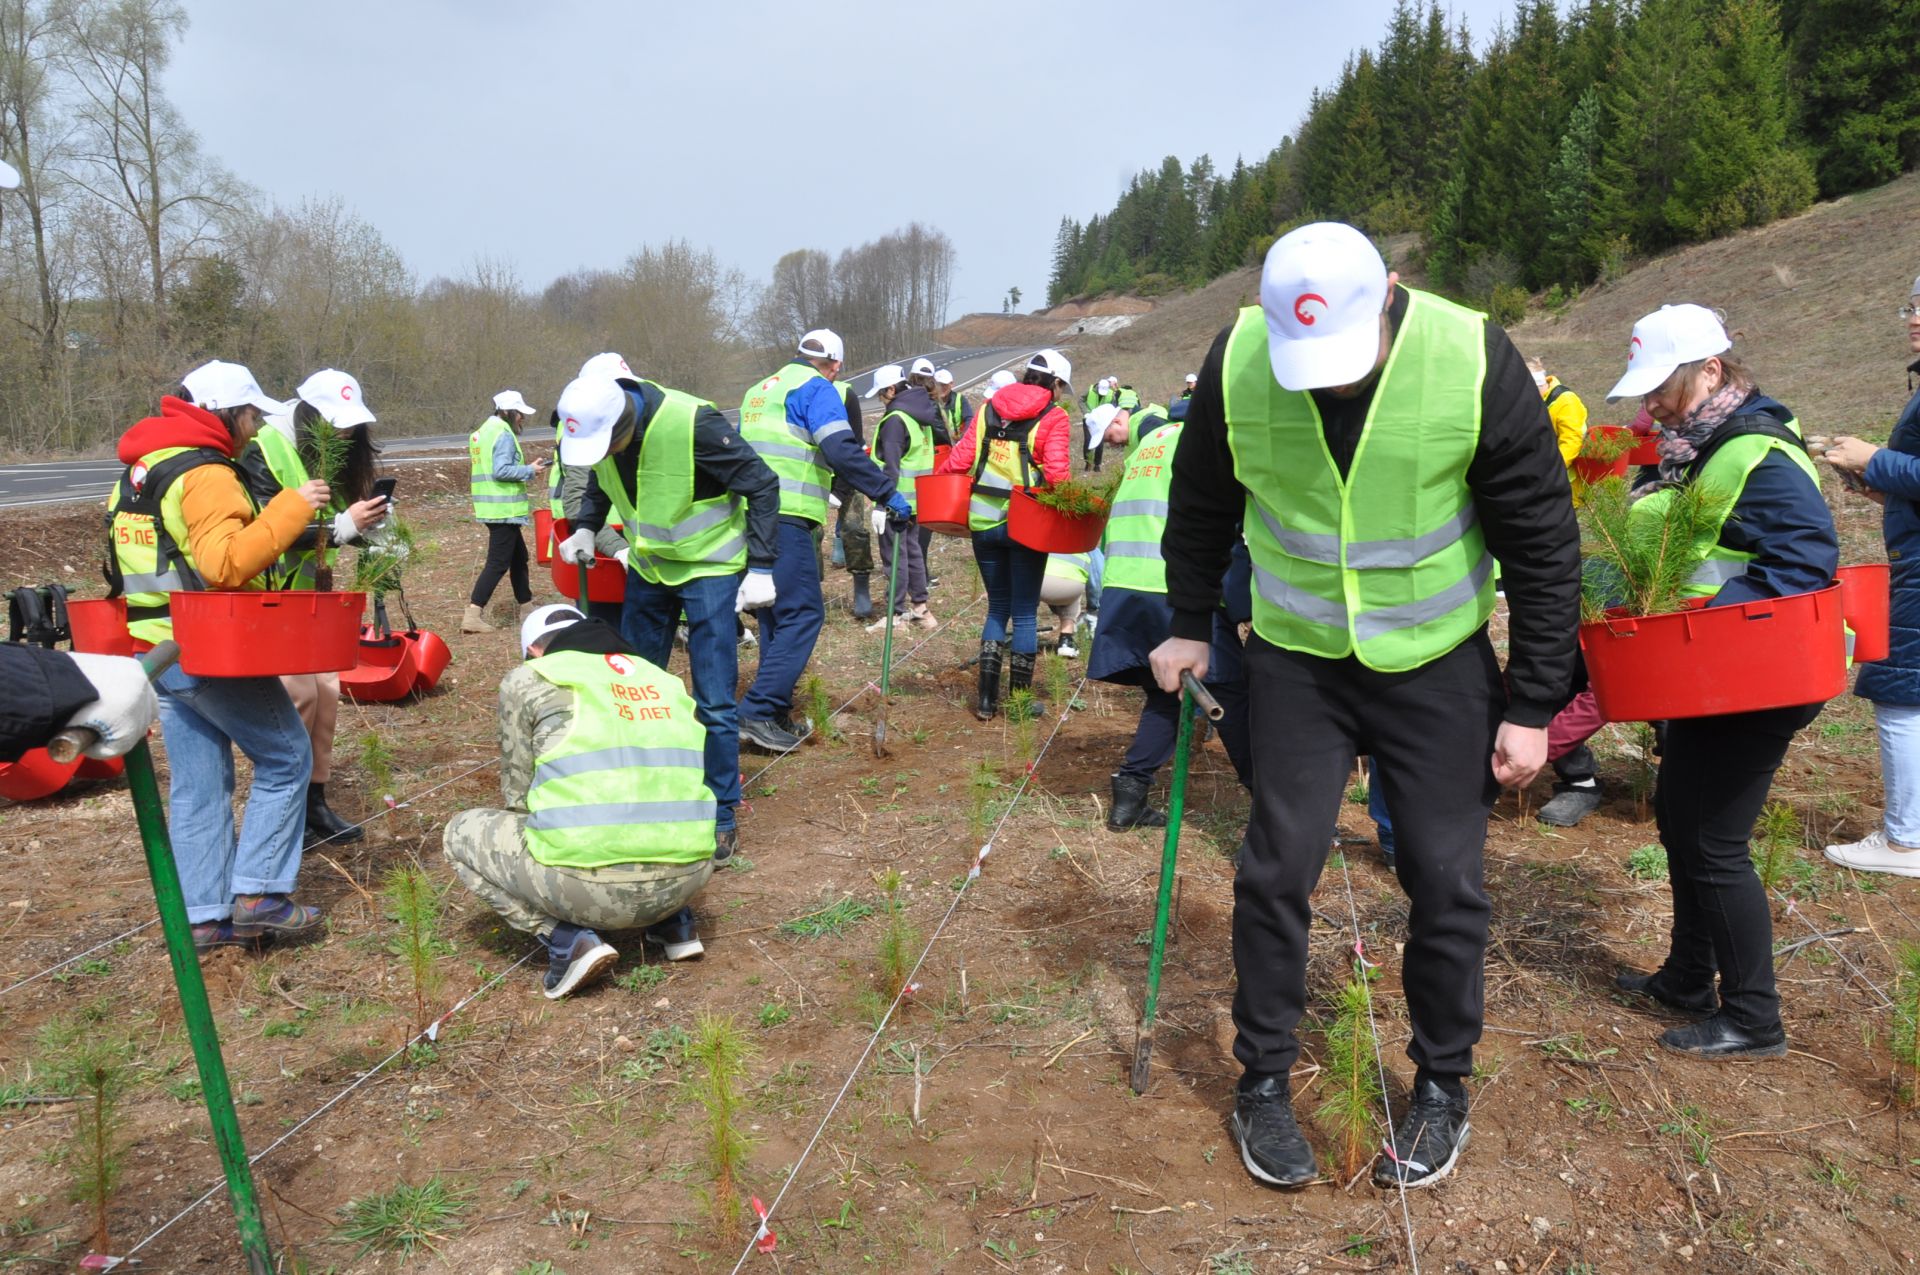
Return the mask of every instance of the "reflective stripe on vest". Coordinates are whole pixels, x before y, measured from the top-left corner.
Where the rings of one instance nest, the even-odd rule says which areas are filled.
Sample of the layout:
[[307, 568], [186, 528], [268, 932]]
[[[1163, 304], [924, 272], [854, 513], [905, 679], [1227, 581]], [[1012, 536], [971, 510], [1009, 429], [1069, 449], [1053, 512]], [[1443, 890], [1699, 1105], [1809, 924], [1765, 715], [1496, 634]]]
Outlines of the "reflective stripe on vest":
[[1088, 553], [1074, 554], [1048, 554], [1045, 576], [1056, 579], [1078, 583], [1084, 585], [1090, 581], [1091, 571], [1091, 559]]
[[[1029, 485], [1038, 463], [1033, 460], [1040, 422], [1054, 409], [1051, 405], [1035, 419], [1025, 438], [1025, 455], [1032, 465], [1023, 469], [1020, 444], [1010, 438], [988, 442], [985, 436], [985, 418], [991, 404], [983, 402], [968, 429], [974, 445], [974, 478], [969, 508], [969, 525], [972, 532], [989, 530], [1007, 521], [1011, 492], [1015, 487]], [[980, 460], [986, 448], [984, 468]]]
[[932, 473], [934, 454], [931, 430], [916, 418], [905, 412], [894, 410], [883, 416], [874, 435], [876, 444], [888, 420], [899, 418], [906, 432], [908, 445], [899, 460], [899, 471], [896, 483], [898, 492], [907, 500], [909, 507], [917, 513], [917, 477]]
[[[297, 489], [309, 480], [309, 473], [294, 441], [270, 424], [262, 426], [253, 438], [275, 479], [283, 489]], [[291, 550], [280, 559], [275, 569], [273, 583], [275, 588], [309, 590], [317, 588], [319, 571], [322, 565], [331, 565], [334, 551], [325, 544], [327, 529], [321, 528], [321, 545], [309, 550]]]
[[1493, 565], [1465, 477], [1478, 443], [1485, 358], [1485, 316], [1410, 288], [1408, 308], [1379, 379], [1348, 473], [1342, 478], [1326, 445], [1323, 424], [1310, 393], [1284, 391], [1273, 378], [1260, 308], [1243, 309], [1228, 341], [1223, 380], [1228, 436], [1237, 478], [1247, 493], [1244, 524], [1254, 569], [1254, 629], [1274, 645], [1327, 658], [1355, 656], [1368, 667], [1391, 673], [1417, 668], [1448, 652], [1484, 625], [1493, 609]]
[[[1715, 448], [1702, 468], [1687, 481], [1701, 492], [1709, 510], [1689, 552], [1698, 562], [1681, 591], [1683, 597], [1713, 597], [1727, 583], [1746, 574], [1755, 554], [1721, 545], [1720, 538], [1753, 470], [1776, 449], [1791, 458], [1818, 488], [1820, 473], [1804, 448], [1765, 434], [1742, 434]], [[1630, 508], [1630, 522], [1661, 519], [1675, 492], [1670, 486], [1640, 499]], [[1800, 429], [1797, 420], [1788, 422], [1788, 428], [1798, 436]]]
[[1128, 456], [1106, 529], [1104, 545], [1107, 561], [1102, 587], [1118, 587], [1145, 593], [1166, 594], [1165, 566], [1161, 546], [1166, 522], [1174, 456], [1183, 422], [1163, 423], [1141, 439]]
[[787, 421], [786, 404], [789, 395], [813, 379], [826, 379], [810, 364], [793, 362], [748, 390], [742, 401], [739, 418], [740, 435], [774, 472], [780, 483], [780, 513], [824, 524], [828, 513], [827, 498], [833, 477], [818, 444], [820, 440], [851, 428], [843, 421], [823, 428], [818, 437]]
[[694, 422], [699, 410], [713, 408], [710, 402], [647, 382], [646, 386], [664, 396], [641, 437], [635, 480], [638, 492], [630, 496], [610, 454], [595, 465], [595, 476], [624, 522], [631, 566], [648, 582], [673, 587], [697, 578], [737, 573], [744, 570], [746, 557], [745, 518], [740, 498], [731, 494], [695, 501]]
[[[489, 417], [470, 437], [470, 485], [475, 518], [485, 521], [499, 521], [530, 516], [530, 507], [524, 482], [515, 480], [495, 480], [493, 468], [493, 450], [502, 432], [513, 438], [511, 427], [500, 417]], [[518, 439], [514, 437], [514, 463], [521, 463], [524, 459]]]
[[[204, 589], [194, 560], [184, 512], [184, 478], [196, 465], [176, 475], [161, 495], [159, 520], [120, 508], [128, 476], [137, 472], [144, 479], [160, 463], [197, 449], [182, 447], [162, 448], [140, 458], [113, 487], [108, 498], [110, 543], [129, 611], [129, 632], [139, 641], [155, 644], [173, 637], [168, 593]], [[162, 560], [162, 540], [170, 541], [178, 557], [172, 566]], [[245, 484], [234, 476], [253, 514], [259, 510]], [[267, 580], [258, 576], [241, 587], [248, 589], [264, 589]]]
[[558, 746], [537, 758], [527, 797], [526, 839], [529, 855], [544, 865], [582, 871], [635, 862], [695, 864], [713, 855], [716, 804], [704, 778], [705, 732], [695, 717], [695, 705], [678, 679], [638, 657], [561, 652], [531, 660], [527, 667], [547, 682], [572, 692], [572, 720]]

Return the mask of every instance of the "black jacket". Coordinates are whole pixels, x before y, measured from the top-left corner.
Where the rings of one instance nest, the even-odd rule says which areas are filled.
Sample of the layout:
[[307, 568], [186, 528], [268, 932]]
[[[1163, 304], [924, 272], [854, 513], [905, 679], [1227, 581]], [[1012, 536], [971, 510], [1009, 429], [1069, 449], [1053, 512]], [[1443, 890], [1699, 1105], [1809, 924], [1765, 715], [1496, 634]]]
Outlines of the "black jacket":
[[0, 763], [13, 761], [32, 748], [44, 746], [79, 709], [99, 697], [68, 653], [17, 643], [0, 643]]
[[[1486, 324], [1486, 363], [1479, 442], [1466, 476], [1490, 553], [1501, 565], [1509, 609], [1508, 720], [1523, 726], [1543, 727], [1567, 700], [1576, 657], [1580, 586], [1579, 536], [1567, 476], [1542, 399], [1524, 362], [1502, 327]], [[1243, 499], [1221, 499], [1237, 488], [1223, 412], [1222, 366], [1231, 324], [1218, 335], [1205, 360], [1182, 429], [1171, 485], [1169, 518], [1163, 541], [1174, 636], [1206, 642], [1221, 598], [1220, 586], [1244, 508]], [[1348, 471], [1372, 400], [1372, 389], [1349, 400], [1314, 391], [1329, 451], [1343, 474]], [[1409, 305], [1405, 288], [1398, 288], [1388, 315], [1396, 333]]]
[[[740, 436], [738, 429], [713, 407], [702, 407], [695, 413], [693, 455], [695, 473], [693, 499], [709, 500], [731, 493], [745, 499], [748, 567], [771, 570], [775, 560], [779, 494], [778, 477]], [[615, 469], [630, 491], [637, 491], [636, 475], [643, 434], [665, 398], [658, 386], [643, 382], [640, 389], [626, 391], [640, 399], [634, 444], [612, 457]], [[577, 525], [597, 533], [605, 526], [612, 502], [601, 487], [596, 467], [589, 469]]]
[[943, 416], [926, 389], [910, 385], [898, 394], [891, 403], [883, 407], [874, 448], [874, 458], [889, 475], [897, 478], [900, 472], [900, 462], [909, 445], [907, 429], [901, 422], [890, 420], [892, 413], [898, 412], [909, 416], [931, 432], [943, 425]]

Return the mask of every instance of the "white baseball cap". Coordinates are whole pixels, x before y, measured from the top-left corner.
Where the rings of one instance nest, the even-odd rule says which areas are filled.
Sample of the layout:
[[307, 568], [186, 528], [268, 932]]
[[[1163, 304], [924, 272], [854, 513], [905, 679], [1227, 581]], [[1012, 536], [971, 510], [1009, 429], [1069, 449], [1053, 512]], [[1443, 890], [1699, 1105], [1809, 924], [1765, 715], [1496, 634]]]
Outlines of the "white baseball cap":
[[15, 168], [4, 161], [0, 161], [0, 189], [11, 189], [18, 188], [22, 182], [21, 176]]
[[578, 374], [579, 378], [622, 379], [638, 382], [642, 380], [620, 354], [612, 352], [604, 352], [593, 356], [583, 363]]
[[909, 370], [911, 375], [934, 375], [936, 370], [929, 358], [922, 356], [914, 360]]
[[613, 430], [627, 407], [626, 390], [615, 380], [603, 376], [575, 378], [560, 394], [554, 409], [562, 430], [559, 449], [562, 464], [572, 466], [593, 465], [606, 455], [611, 444]]
[[1197, 373], [1188, 373], [1185, 377], [1185, 384], [1190, 386], [1197, 385]]
[[493, 396], [492, 402], [495, 409], [502, 412], [515, 412], [531, 416], [535, 411], [534, 407], [528, 403], [517, 390], [504, 390]]
[[1634, 326], [1630, 342], [1627, 370], [1606, 396], [1608, 402], [1649, 394], [1666, 382], [1681, 365], [1724, 353], [1733, 344], [1715, 312], [1696, 304], [1667, 305], [1639, 320]]
[[1006, 369], [1002, 369], [994, 371], [989, 380], [990, 390], [997, 391], [1015, 383], [1016, 377], [1012, 372]]
[[194, 369], [183, 378], [183, 384], [197, 406], [209, 411], [216, 411], [239, 406], [251, 405], [269, 414], [286, 411], [286, 405], [265, 395], [251, 371], [241, 364], [215, 360]]
[[952, 385], [954, 382], [954, 376], [950, 370], [943, 368], [934, 373], [934, 379], [937, 384], [946, 385]]
[[828, 329], [816, 329], [804, 334], [797, 348], [797, 353], [802, 358], [811, 360], [844, 361], [844, 343], [839, 335]]
[[520, 636], [523, 657], [531, 654], [531, 647], [546, 636], [579, 622], [586, 618], [576, 607], [565, 604], [549, 604], [537, 608], [527, 616], [521, 627]]
[[1058, 350], [1050, 348], [1037, 351], [1026, 365], [1027, 370], [1044, 372], [1071, 386], [1071, 364]]
[[353, 375], [334, 369], [324, 369], [313, 374], [297, 388], [297, 396], [317, 410], [323, 418], [337, 430], [343, 432], [364, 424], [372, 423], [377, 419], [364, 402], [360, 384]]
[[1113, 404], [1104, 404], [1087, 413], [1084, 419], [1088, 435], [1087, 448], [1091, 449], [1099, 445], [1106, 431], [1121, 410]]
[[1380, 316], [1388, 300], [1387, 269], [1377, 249], [1360, 231], [1344, 223], [1321, 222], [1299, 227], [1278, 239], [1266, 256], [1260, 286], [1260, 299], [1268, 328], [1270, 365], [1282, 388], [1298, 391], [1355, 384], [1369, 375], [1378, 361], [1380, 346]]
[[866, 397], [878, 397], [883, 390], [904, 383], [908, 377], [899, 364], [887, 364], [875, 371], [871, 387]]

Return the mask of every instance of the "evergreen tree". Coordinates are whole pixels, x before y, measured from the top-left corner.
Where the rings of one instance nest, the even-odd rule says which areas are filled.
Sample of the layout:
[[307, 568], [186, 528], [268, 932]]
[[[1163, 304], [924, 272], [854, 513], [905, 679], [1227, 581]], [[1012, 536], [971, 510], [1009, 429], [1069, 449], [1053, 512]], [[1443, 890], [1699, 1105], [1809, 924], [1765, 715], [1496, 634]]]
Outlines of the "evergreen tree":
[[1080, 232], [1079, 224], [1069, 217], [1063, 216], [1057, 233], [1048, 291], [1048, 306], [1058, 304], [1076, 291]]
[[1791, 72], [1798, 86], [1801, 127], [1818, 152], [1817, 167], [1821, 192], [1833, 195], [1884, 182], [1920, 164], [1920, 0], [1790, 0], [1783, 6], [1783, 21], [1790, 48]]
[[1644, 0], [1621, 43], [1617, 68], [1603, 91], [1603, 142], [1594, 184], [1595, 194], [1590, 232], [1605, 258], [1629, 248], [1656, 250], [1677, 242], [1666, 217], [1667, 202], [1691, 161], [1690, 135], [1701, 92], [1713, 78], [1712, 52], [1708, 47], [1704, 11], [1709, 0]]
[[1575, 104], [1547, 182], [1548, 218], [1544, 272], [1550, 282], [1583, 283], [1591, 280], [1600, 261], [1600, 246], [1592, 242], [1591, 204], [1593, 199], [1595, 167], [1599, 156], [1602, 112], [1599, 90], [1590, 87]]

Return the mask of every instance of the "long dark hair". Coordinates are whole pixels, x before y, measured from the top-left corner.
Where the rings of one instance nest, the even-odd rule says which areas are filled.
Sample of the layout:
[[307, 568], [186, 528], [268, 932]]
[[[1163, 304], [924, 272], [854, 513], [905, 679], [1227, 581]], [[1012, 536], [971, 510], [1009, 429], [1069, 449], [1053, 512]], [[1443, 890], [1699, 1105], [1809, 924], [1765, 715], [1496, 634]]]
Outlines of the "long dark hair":
[[[367, 499], [371, 494], [376, 472], [377, 453], [372, 441], [368, 424], [363, 423], [345, 432], [348, 447], [333, 495], [334, 503], [341, 507]], [[304, 400], [298, 400], [293, 410], [293, 421], [299, 453], [310, 472], [318, 461], [309, 439], [310, 431], [324, 420], [319, 411]]]

